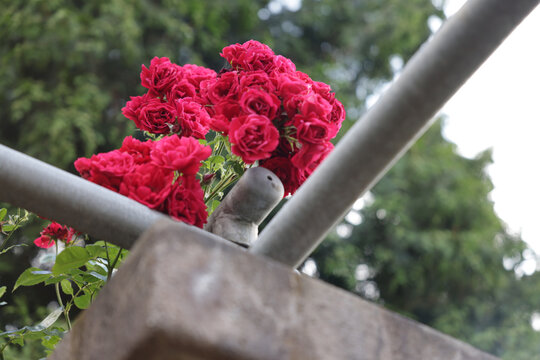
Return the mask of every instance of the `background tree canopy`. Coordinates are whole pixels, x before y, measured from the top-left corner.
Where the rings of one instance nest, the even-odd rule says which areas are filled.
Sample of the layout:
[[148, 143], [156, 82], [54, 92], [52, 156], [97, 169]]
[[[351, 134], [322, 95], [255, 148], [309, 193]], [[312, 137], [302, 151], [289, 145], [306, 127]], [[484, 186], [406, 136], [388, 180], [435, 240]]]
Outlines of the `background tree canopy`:
[[[166, 56], [178, 64], [193, 63], [219, 70], [226, 64], [218, 53], [228, 44], [254, 39], [267, 43], [276, 52], [292, 59], [300, 70], [309, 74], [314, 80], [329, 82], [348, 111], [345, 131], [365, 109], [366, 98], [379, 86], [393, 77], [391, 60], [398, 64], [407, 60], [430, 35], [427, 21], [430, 16], [443, 16], [430, 0], [302, 0], [297, 10], [287, 1], [99, 0], [95, 1], [57, 0], [0, 1], [3, 10], [0, 19], [0, 142], [68, 170], [76, 158], [117, 148], [123, 137], [134, 133], [135, 127], [119, 112], [129, 97], [143, 93], [138, 76], [141, 64], [148, 64], [154, 56]], [[540, 308], [540, 286], [537, 275], [517, 277], [514, 271], [522, 261], [526, 246], [519, 238], [509, 235], [495, 213], [488, 195], [492, 186], [484, 169], [491, 160], [488, 152], [472, 161], [456, 155], [455, 146], [442, 139], [440, 122], [412, 149], [373, 190], [373, 202], [359, 211], [363, 222], [353, 228], [350, 237], [330, 236], [313, 256], [321, 278], [468, 342], [480, 348], [509, 359], [529, 359], [540, 353], [540, 337], [530, 326], [531, 315]], [[28, 323], [39, 318], [43, 311], [39, 308], [55, 298], [46, 288], [37, 294], [21, 289], [6, 300], [10, 305], [0, 309], [0, 325]], [[23, 252], [4, 258], [0, 268], [1, 282], [11, 286], [37, 251], [29, 246]], [[37, 223], [28, 228], [19, 241], [30, 242], [40, 231]]]

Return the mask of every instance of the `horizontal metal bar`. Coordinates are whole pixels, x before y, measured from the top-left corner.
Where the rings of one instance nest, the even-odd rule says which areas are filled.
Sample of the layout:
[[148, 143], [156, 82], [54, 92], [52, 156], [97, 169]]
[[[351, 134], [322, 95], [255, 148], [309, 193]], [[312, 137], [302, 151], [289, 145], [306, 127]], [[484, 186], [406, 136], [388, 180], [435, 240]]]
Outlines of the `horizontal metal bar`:
[[[70, 226], [79, 231], [90, 234], [95, 237], [129, 249], [140, 235], [157, 221], [163, 219], [173, 221], [166, 215], [152, 210], [137, 202], [112, 191], [31, 157], [4, 146], [0, 144], [0, 201], [9, 203], [15, 206], [27, 209], [41, 216]], [[207, 235], [218, 241], [226, 241], [221, 238], [211, 234]], [[179, 222], [177, 226], [190, 226]], [[204, 231], [195, 227], [194, 231]]]
[[349, 131], [336, 148], [266, 227], [249, 251], [267, 256], [293, 267], [299, 266], [321, 241], [330, 229], [341, 219], [357, 198], [373, 186], [427, 128], [430, 120], [442, 106], [499, 45], [504, 39], [538, 4], [540, 0], [470, 0], [457, 14], [449, 19], [441, 28], [410, 60], [399, 78], [383, 96]]

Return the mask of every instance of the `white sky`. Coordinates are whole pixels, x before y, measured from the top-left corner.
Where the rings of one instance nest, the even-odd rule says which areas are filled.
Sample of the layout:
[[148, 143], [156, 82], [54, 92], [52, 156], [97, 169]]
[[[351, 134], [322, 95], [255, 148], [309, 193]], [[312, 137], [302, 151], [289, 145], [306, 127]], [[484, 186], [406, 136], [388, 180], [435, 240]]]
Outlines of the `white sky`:
[[[540, 211], [540, 170], [538, 156], [540, 153], [540, 8], [537, 8], [509, 37], [443, 108], [441, 112], [448, 116], [444, 133], [449, 140], [456, 143], [461, 154], [470, 158], [486, 148], [493, 148], [494, 164], [487, 169], [496, 188], [491, 194], [497, 214], [506, 222], [511, 231], [520, 233], [533, 249], [540, 255]], [[450, 15], [457, 11], [465, 1], [461, 0], [447, 0], [446, 13]]]

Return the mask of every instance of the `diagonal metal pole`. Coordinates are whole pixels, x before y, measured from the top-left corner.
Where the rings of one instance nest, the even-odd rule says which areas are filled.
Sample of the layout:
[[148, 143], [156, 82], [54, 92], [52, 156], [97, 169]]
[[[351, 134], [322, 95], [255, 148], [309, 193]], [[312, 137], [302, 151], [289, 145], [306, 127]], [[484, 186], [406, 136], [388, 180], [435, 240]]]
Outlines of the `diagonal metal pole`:
[[433, 116], [524, 18], [537, 6], [540, 0], [470, 0], [457, 14], [446, 21], [439, 31], [417, 52], [405, 67], [400, 77], [374, 106], [352, 127], [336, 148], [266, 227], [250, 251], [254, 253], [264, 255], [294, 267], [299, 266], [321, 241], [327, 233], [344, 215], [356, 199], [372, 187], [428, 127]]

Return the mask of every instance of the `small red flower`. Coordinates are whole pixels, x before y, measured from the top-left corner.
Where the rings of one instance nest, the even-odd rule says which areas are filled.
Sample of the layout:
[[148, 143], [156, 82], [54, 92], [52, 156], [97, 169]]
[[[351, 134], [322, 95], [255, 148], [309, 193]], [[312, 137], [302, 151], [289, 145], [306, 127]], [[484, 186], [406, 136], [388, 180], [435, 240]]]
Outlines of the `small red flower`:
[[39, 247], [42, 248], [46, 249], [51, 247], [55, 245], [55, 241], [50, 237], [49, 236], [41, 235], [41, 236], [34, 240], [34, 244]]

